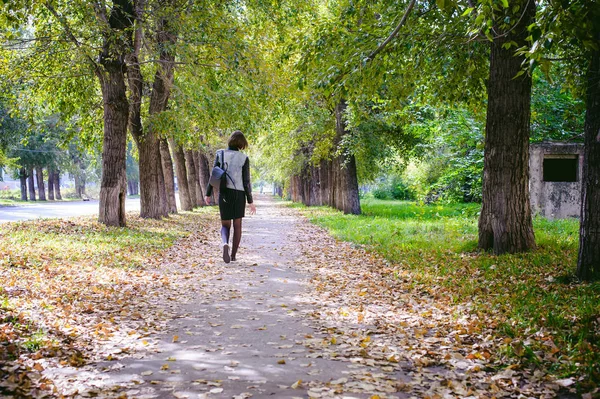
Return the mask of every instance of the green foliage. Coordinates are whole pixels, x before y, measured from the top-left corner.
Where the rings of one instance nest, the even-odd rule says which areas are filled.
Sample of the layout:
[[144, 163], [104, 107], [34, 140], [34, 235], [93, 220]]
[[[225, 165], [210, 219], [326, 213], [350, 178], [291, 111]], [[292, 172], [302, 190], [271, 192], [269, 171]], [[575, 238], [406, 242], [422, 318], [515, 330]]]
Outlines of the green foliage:
[[534, 74], [531, 111], [531, 140], [535, 142], [546, 140], [577, 141], [583, 140], [585, 105], [581, 99], [576, 99], [561, 81], [560, 75], [564, 75], [564, 71], [554, 70], [548, 78], [541, 71], [537, 70]]
[[434, 109], [430, 107], [416, 107], [411, 111], [415, 116], [415, 122], [409, 127], [423, 137], [424, 144], [417, 146], [414, 152], [414, 160], [409, 164], [404, 173], [404, 179], [420, 201], [428, 203], [439, 201], [448, 202], [479, 202], [481, 198], [481, 193], [483, 162], [483, 142], [482, 123], [477, 116], [465, 110], [449, 109]]
[[[327, 228], [338, 238], [366, 246], [392, 262], [395, 273], [409, 280], [414, 290], [427, 293], [433, 298], [443, 296], [458, 304], [469, 303], [482, 319], [494, 321], [497, 325], [496, 336], [498, 340], [507, 339], [506, 353], [524, 363], [531, 362], [546, 367], [558, 377], [581, 377], [583, 385], [589, 387], [599, 381], [600, 341], [595, 319], [600, 311], [600, 285], [596, 284], [575, 284], [571, 266], [576, 262], [578, 243], [578, 222], [572, 219], [551, 221], [539, 217], [534, 220], [538, 250], [523, 254], [496, 256], [475, 251], [477, 244], [477, 220], [479, 206], [475, 204], [436, 205], [420, 206], [407, 202], [370, 200], [362, 203], [364, 215], [360, 216], [348, 215], [326, 208], [301, 208], [312, 221]], [[545, 340], [532, 338], [543, 331], [547, 331], [558, 350], [553, 354]], [[529, 350], [518, 350], [524, 341]]]
[[372, 191], [373, 197], [380, 200], [411, 200], [415, 199], [415, 194], [407, 184], [398, 176], [394, 176], [394, 177], [386, 179], [378, 184]]

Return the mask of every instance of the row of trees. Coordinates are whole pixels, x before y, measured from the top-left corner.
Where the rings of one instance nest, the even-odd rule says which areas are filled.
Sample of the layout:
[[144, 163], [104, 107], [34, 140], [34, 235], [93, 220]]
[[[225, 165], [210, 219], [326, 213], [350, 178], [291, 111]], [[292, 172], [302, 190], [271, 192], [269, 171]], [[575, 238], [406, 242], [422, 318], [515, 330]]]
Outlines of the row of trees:
[[465, 107], [485, 116], [485, 140], [479, 246], [497, 253], [525, 251], [535, 247], [528, 190], [528, 165], [532, 72], [537, 66], [549, 76], [552, 60], [560, 59], [561, 68], [573, 88], [586, 97], [586, 159], [579, 276], [588, 280], [600, 272], [598, 194], [598, 117], [594, 107], [598, 107], [598, 9], [589, 1], [479, 0], [418, 1], [414, 0], [345, 0], [304, 2], [237, 0], [190, 2], [174, 0], [124, 0], [87, 2], [35, 1], [4, 4], [6, 29], [0, 73], [27, 94], [28, 103], [42, 104], [78, 126], [77, 136], [84, 142], [102, 142], [102, 171], [99, 220], [107, 225], [124, 226], [127, 134], [131, 133], [139, 155], [142, 217], [160, 218], [174, 212], [173, 175], [177, 173], [183, 210], [201, 203], [200, 180], [212, 149], [233, 127], [257, 133], [259, 167], [280, 182], [292, 180], [292, 195], [310, 204], [327, 204], [354, 214], [360, 213], [358, 178], [372, 178], [387, 166], [388, 161], [412, 149], [421, 140], [409, 127], [418, 119], [424, 105]]
[[[342, 157], [347, 176], [372, 177], [373, 170], [385, 169], [389, 160], [417, 144], [422, 139], [407, 127], [415, 122], [424, 108], [432, 106], [469, 109], [476, 113], [485, 113], [484, 170], [482, 184], [482, 210], [479, 222], [479, 247], [500, 254], [535, 249], [528, 182], [532, 76], [538, 68], [550, 79], [552, 63], [558, 64], [559, 79], [565, 79], [575, 95], [586, 99], [585, 141], [586, 145], [580, 252], [577, 275], [583, 279], [599, 278], [600, 274], [600, 249], [597, 232], [600, 225], [598, 176], [598, 124], [596, 115], [598, 79], [596, 60], [599, 50], [600, 9], [592, 2], [482, 0], [478, 1], [396, 2], [383, 1], [369, 2], [353, 1], [328, 3], [312, 15], [317, 22], [292, 33], [303, 38], [293, 55], [286, 54], [288, 73], [298, 81], [305, 96], [296, 97], [305, 109], [296, 114], [291, 124], [289, 113], [279, 113], [279, 137], [265, 139], [290, 148], [279, 163], [294, 174], [289, 187], [293, 198], [311, 204], [329, 203], [348, 213], [359, 213], [361, 208], [325, 201], [318, 195], [320, 184], [331, 185], [323, 176], [321, 162]], [[331, 126], [335, 117], [335, 133], [326, 138], [304, 133], [319, 129], [308, 124]], [[330, 148], [323, 152], [323, 140], [329, 140]], [[340, 104], [346, 109], [340, 125]], [[322, 112], [305, 110], [316, 105]], [[346, 185], [357, 191], [357, 184]], [[295, 161], [285, 162], [290, 155]], [[353, 194], [347, 193], [349, 204]]]
[[[261, 79], [248, 46], [243, 17], [245, 5], [237, 1], [193, 3], [173, 0], [144, 1], [119, 0], [110, 2], [98, 1], [91, 8], [87, 2], [14, 2], [3, 6], [8, 17], [2, 21], [6, 28], [3, 51], [3, 73], [11, 83], [20, 82], [19, 95], [28, 99], [26, 107], [16, 98], [16, 108], [25, 113], [38, 109], [56, 111], [66, 123], [76, 127], [75, 136], [89, 147], [102, 143], [102, 170], [99, 220], [108, 225], [125, 226], [125, 195], [127, 187], [127, 132], [131, 134], [137, 148], [142, 217], [160, 218], [176, 211], [174, 177], [176, 172], [182, 209], [189, 210], [201, 204], [210, 164], [209, 154], [231, 124], [236, 122], [242, 127], [252, 124], [248, 114], [252, 111], [250, 95], [243, 104], [245, 79]], [[179, 68], [178, 83], [175, 78], [175, 67]], [[97, 131], [103, 125], [103, 134]]]

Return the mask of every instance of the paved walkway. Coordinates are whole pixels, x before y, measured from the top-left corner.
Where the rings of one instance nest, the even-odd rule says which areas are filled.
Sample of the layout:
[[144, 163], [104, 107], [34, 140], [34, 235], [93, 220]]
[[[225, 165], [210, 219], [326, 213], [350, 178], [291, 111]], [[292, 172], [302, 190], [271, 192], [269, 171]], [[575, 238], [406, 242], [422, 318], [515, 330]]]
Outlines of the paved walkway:
[[[0, 206], [0, 223], [5, 222], [17, 221], [41, 218], [63, 218], [77, 216], [93, 215], [98, 213], [99, 203], [96, 199], [89, 201], [75, 201], [55, 202], [51, 201], [47, 202], [41, 201], [28, 203], [27, 205], [9, 206]], [[139, 199], [128, 199], [126, 202], [126, 211], [139, 211], [140, 207], [139, 203]]]
[[[368, 367], [324, 358], [323, 353], [310, 349], [311, 344], [330, 343], [331, 337], [312, 322], [310, 314], [316, 310], [308, 286], [310, 276], [295, 269], [295, 260], [303, 255], [295, 240], [297, 218], [283, 212], [273, 201], [258, 200], [258, 215], [244, 219], [244, 233], [238, 261], [226, 265], [218, 258], [220, 253], [217, 240], [218, 226], [215, 226], [215, 240], [212, 244], [213, 259], [208, 274], [198, 270], [198, 262], [203, 254], [190, 247], [190, 253], [173, 253], [165, 267], [173, 267], [173, 273], [188, 274], [187, 286], [172, 287], [175, 294], [182, 294], [172, 298], [174, 303], [165, 305], [159, 298], [155, 306], [161, 306], [175, 318], [164, 336], [146, 338], [156, 345], [153, 354], [145, 354], [143, 358], [123, 358], [118, 361], [103, 362], [93, 366], [108, 371], [100, 378], [89, 375], [82, 378], [96, 379], [98, 387], [115, 384], [128, 387], [124, 392], [130, 397], [141, 398], [161, 397], [218, 398], [287, 398], [306, 397], [309, 389], [312, 397], [318, 397], [330, 388], [318, 388], [332, 381], [344, 384], [351, 373], [368, 372]], [[354, 394], [355, 398], [370, 398], [371, 394]]]

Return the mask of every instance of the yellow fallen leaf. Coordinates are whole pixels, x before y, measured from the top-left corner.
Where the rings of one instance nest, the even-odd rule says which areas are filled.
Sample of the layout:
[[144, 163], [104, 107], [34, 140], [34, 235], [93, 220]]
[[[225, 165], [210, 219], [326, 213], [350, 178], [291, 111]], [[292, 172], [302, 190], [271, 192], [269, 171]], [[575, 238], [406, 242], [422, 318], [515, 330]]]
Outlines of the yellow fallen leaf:
[[161, 370], [168, 370], [170, 366], [167, 364], [165, 364], [161, 366]]
[[297, 381], [293, 384], [291, 386], [292, 389], [298, 389], [298, 387], [302, 384], [302, 380], [299, 380]]
[[174, 343], [178, 342], [179, 338], [178, 334], [177, 336], [176, 334], [174, 337], [173, 335], [173, 339], [172, 342]]
[[287, 363], [285, 361], [284, 359], [283, 359], [279, 359], [277, 363], [282, 365]]

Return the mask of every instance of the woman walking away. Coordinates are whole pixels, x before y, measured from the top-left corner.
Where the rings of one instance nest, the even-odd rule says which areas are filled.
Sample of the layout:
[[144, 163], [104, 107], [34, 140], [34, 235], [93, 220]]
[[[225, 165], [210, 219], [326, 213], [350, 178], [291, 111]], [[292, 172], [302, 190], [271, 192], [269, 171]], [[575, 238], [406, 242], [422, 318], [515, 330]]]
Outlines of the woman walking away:
[[[242, 234], [242, 219], [245, 215], [246, 199], [250, 207], [250, 214], [256, 214], [256, 209], [252, 197], [250, 177], [249, 160], [247, 156], [239, 151], [248, 148], [248, 142], [241, 131], [235, 131], [228, 140], [228, 150], [219, 150], [216, 154], [214, 166], [218, 166], [226, 172], [225, 180], [221, 185], [219, 192], [219, 207], [222, 225], [221, 232], [223, 259], [225, 263], [235, 261]], [[209, 184], [206, 188], [205, 203], [210, 203], [213, 187]], [[230, 252], [229, 239], [233, 219], [233, 244]]]

